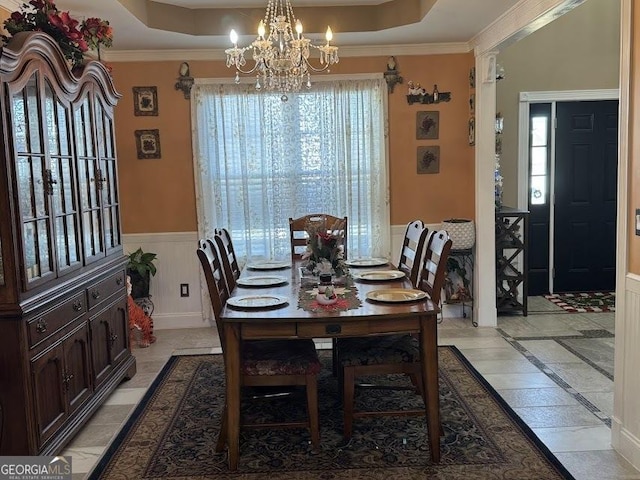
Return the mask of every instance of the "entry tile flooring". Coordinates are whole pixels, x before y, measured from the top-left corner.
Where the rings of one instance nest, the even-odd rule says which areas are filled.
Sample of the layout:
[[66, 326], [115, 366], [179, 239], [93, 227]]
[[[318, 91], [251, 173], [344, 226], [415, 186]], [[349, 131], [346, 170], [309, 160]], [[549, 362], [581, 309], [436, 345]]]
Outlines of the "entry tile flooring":
[[[499, 316], [497, 328], [471, 326], [469, 319], [456, 317], [448, 311], [439, 326], [439, 344], [455, 345], [578, 480], [640, 480], [640, 473], [611, 448], [611, 417], [613, 409], [613, 365], [614, 313], [567, 313], [542, 297], [529, 297], [529, 316]], [[72, 455], [73, 479], [78, 480], [86, 477], [170, 356], [179, 354], [220, 353], [219, 342], [213, 328], [158, 330], [156, 343], [147, 348], [133, 348], [138, 363], [135, 378], [121, 384], [67, 447], [63, 455]], [[327, 347], [330, 342], [318, 344], [320, 348]]]

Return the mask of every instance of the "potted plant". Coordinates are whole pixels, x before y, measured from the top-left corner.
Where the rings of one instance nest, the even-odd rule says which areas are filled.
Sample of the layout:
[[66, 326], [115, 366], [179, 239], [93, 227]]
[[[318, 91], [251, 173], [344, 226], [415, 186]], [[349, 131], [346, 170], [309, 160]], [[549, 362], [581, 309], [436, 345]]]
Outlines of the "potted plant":
[[142, 248], [138, 248], [135, 252], [129, 254], [129, 260], [127, 266], [127, 273], [131, 279], [132, 288], [131, 295], [134, 299], [146, 297], [149, 297], [150, 280], [156, 273], [156, 267], [153, 262], [156, 260], [157, 254], [149, 252], [143, 252]]

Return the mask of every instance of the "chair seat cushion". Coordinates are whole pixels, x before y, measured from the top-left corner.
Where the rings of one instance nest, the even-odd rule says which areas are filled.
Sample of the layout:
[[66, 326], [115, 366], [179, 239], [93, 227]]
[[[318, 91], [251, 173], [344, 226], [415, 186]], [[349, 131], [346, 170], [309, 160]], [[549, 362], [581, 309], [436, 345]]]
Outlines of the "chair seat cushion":
[[313, 340], [259, 340], [242, 342], [242, 363], [241, 368], [242, 374], [251, 376], [262, 375], [306, 375], [319, 373], [321, 366]]
[[340, 339], [338, 342], [338, 361], [343, 366], [354, 366], [388, 364], [420, 362], [420, 354], [419, 343], [417, 339], [410, 335], [404, 334], [396, 335]]

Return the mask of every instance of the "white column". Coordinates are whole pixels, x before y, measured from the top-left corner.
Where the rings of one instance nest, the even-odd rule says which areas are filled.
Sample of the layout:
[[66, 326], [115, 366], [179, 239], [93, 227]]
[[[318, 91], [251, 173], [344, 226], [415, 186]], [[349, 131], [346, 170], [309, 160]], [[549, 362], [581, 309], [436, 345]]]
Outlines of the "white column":
[[497, 52], [493, 51], [480, 54], [476, 50], [476, 78], [475, 187], [476, 246], [476, 263], [474, 271], [474, 318], [478, 319], [478, 326], [497, 326], [496, 297], [495, 234], [494, 172], [495, 168], [495, 126], [496, 104], [496, 83], [495, 76]]

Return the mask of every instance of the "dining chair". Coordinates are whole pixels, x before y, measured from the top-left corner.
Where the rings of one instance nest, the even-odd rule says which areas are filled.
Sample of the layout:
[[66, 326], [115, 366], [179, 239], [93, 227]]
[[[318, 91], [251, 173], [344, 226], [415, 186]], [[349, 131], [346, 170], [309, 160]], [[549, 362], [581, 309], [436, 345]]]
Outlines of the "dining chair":
[[347, 217], [340, 218], [327, 214], [318, 213], [306, 215], [295, 219], [289, 218], [290, 237], [291, 247], [291, 256], [292, 260], [297, 260], [301, 259], [306, 250], [307, 244], [309, 238], [308, 231], [309, 226], [311, 225], [334, 235], [342, 237], [343, 255], [346, 260], [347, 256], [347, 243], [348, 221]]
[[[422, 380], [422, 365], [420, 359], [420, 348], [418, 339], [409, 334], [340, 339], [338, 358], [343, 396], [344, 439], [349, 440], [352, 435], [354, 419], [366, 416], [381, 415], [425, 415], [425, 409], [409, 410], [395, 410], [379, 412], [355, 411], [355, 379], [360, 376], [371, 375], [405, 374], [409, 376], [417, 391], [426, 403], [426, 395]], [[428, 295], [434, 304], [439, 305], [441, 292], [444, 284], [447, 260], [452, 243], [445, 230], [432, 233], [428, 239], [420, 277], [417, 286]], [[379, 386], [375, 385], [369, 388], [390, 388], [387, 386]]]
[[[276, 387], [305, 386], [308, 416], [304, 421], [286, 421], [270, 423], [269, 426], [286, 428], [305, 427], [309, 429], [313, 447], [318, 449], [320, 440], [317, 389], [317, 376], [322, 366], [318, 357], [313, 340], [309, 339], [291, 340], [258, 340], [244, 341], [241, 346], [240, 368], [241, 376], [241, 387]], [[206, 281], [222, 349], [225, 364], [227, 353], [225, 346], [223, 322], [220, 320], [222, 311], [230, 295], [225, 278], [219, 252], [213, 240], [199, 240], [197, 253]], [[216, 452], [222, 452], [227, 441], [226, 402], [222, 418], [222, 423], [216, 447]], [[264, 424], [254, 424], [242, 423], [244, 428], [265, 428]]]
[[420, 269], [425, 242], [429, 231], [421, 220], [417, 220], [408, 223], [405, 232], [397, 269], [404, 272], [411, 281], [412, 286], [416, 287], [420, 273]]
[[224, 272], [229, 292], [230, 294], [235, 288], [237, 279], [239, 278], [241, 272], [238, 264], [231, 238], [227, 230], [223, 228], [224, 229], [216, 229], [214, 235], [214, 241], [220, 254], [220, 258]]

